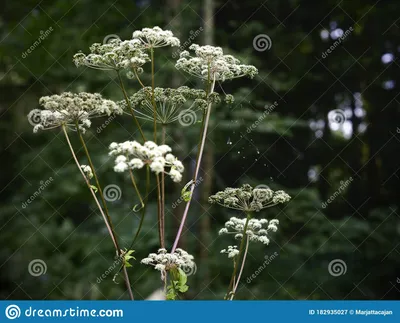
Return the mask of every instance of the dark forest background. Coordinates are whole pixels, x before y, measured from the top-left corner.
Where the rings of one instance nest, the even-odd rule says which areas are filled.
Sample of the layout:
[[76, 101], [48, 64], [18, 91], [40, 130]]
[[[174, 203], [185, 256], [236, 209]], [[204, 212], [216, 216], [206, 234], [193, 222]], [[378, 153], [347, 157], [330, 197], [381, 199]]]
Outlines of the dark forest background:
[[[62, 133], [58, 130], [34, 133], [25, 115], [37, 107], [40, 96], [70, 91], [100, 92], [107, 98], [122, 100], [115, 76], [109, 73], [74, 67], [72, 55], [113, 34], [128, 40], [134, 30], [155, 26], [171, 30], [184, 42], [202, 28], [194, 43], [217, 45], [259, 69], [259, 74], [254, 80], [240, 79], [217, 86], [216, 91], [235, 94], [233, 106], [220, 105], [214, 110], [207, 147], [200, 174], [204, 179], [197, 189], [181, 246], [196, 256], [197, 272], [189, 278], [189, 299], [222, 299], [229, 283], [231, 264], [219, 251], [234, 242], [218, 235], [218, 231], [232, 214], [229, 210], [208, 205], [207, 197], [218, 190], [247, 183], [285, 190], [292, 196], [291, 203], [263, 211], [262, 216], [280, 219], [280, 227], [269, 246], [252, 245], [237, 299], [396, 299], [400, 296], [399, 217], [400, 189], [399, 177], [400, 107], [399, 99], [400, 3], [394, 0], [313, 0], [226, 1], [78, 0], [10, 1], [0, 3], [0, 166], [0, 299], [128, 299], [122, 279], [116, 284], [110, 275], [100, 283], [96, 281], [113, 262], [114, 251], [101, 219], [74, 164]], [[138, 222], [138, 215], [131, 210], [137, 202], [127, 179], [112, 171], [113, 161], [107, 156], [109, 143], [138, 138], [130, 118], [118, 117], [99, 134], [96, 130], [105, 120], [95, 120], [86, 137], [103, 185], [116, 184], [122, 189], [122, 197], [109, 205], [123, 247], [127, 247]], [[185, 162], [187, 180], [167, 187], [167, 245], [172, 245], [183, 204], [176, 208], [171, 207], [192, 173], [200, 124], [187, 128], [169, 127], [167, 141]], [[202, 86], [197, 81], [174, 69], [173, 47], [157, 50], [156, 86]], [[129, 271], [135, 296], [144, 299], [160, 286], [159, 273], [137, 262]], [[155, 206], [153, 202], [149, 207], [144, 230], [135, 254], [138, 260], [158, 249]], [[46, 274], [36, 277], [29, 274], [28, 266], [34, 258], [46, 262]], [[268, 34], [272, 43], [270, 50], [259, 51], [253, 45], [254, 37]], [[250, 284], [246, 279], [274, 252], [278, 254]], [[330, 275], [329, 264], [335, 260], [344, 263], [347, 271], [339, 276]], [[50, 26], [54, 30], [29, 55], [22, 55]], [[247, 129], [276, 100], [277, 105], [250, 134]], [[54, 179], [25, 209], [22, 204], [49, 178]], [[126, 80], [130, 94], [140, 89], [136, 81]], [[346, 120], [332, 118], [332, 111], [339, 108]], [[333, 44], [347, 31], [345, 39], [338, 44]], [[351, 178], [350, 186], [339, 188]], [[84, 162], [83, 150], [77, 153]], [[322, 57], [332, 45], [334, 50]]]

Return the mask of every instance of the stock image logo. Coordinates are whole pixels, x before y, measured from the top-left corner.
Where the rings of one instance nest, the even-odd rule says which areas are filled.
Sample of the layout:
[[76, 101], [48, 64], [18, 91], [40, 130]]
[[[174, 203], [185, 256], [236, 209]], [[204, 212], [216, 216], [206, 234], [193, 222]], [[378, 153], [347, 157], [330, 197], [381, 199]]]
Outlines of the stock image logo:
[[340, 275], [345, 275], [347, 271], [347, 266], [345, 262], [343, 260], [339, 259], [335, 259], [331, 261], [328, 266], [328, 270], [329, 274], [335, 277], [342, 276]]
[[197, 266], [195, 262], [192, 267], [188, 266], [186, 266], [182, 267], [183, 272], [188, 276], [195, 275], [197, 271]]
[[5, 310], [5, 315], [8, 319], [12, 320], [20, 317], [21, 313], [21, 312], [20, 308], [16, 305], [9, 305]]
[[111, 185], [107, 185], [104, 189], [104, 199], [109, 202], [113, 202], [120, 199], [122, 195], [122, 192], [119, 186], [114, 184], [109, 184]]
[[253, 40], [253, 48], [257, 51], [262, 52], [271, 49], [272, 45], [272, 41], [270, 37], [268, 35], [264, 34], [258, 34]]
[[37, 277], [46, 274], [47, 270], [47, 266], [45, 262], [41, 259], [35, 259], [31, 261], [28, 266], [28, 270], [29, 274], [35, 277]]
[[116, 40], [120, 40], [120, 37], [118, 35], [114, 34], [110, 34], [110, 35], [105, 36], [103, 40], [103, 44], [109, 44], [111, 41]]
[[195, 122], [196, 124], [197, 118], [196, 114], [193, 110], [187, 109], [182, 111], [181, 111], [178, 116], [179, 122], [182, 126], [189, 126], [194, 124]]

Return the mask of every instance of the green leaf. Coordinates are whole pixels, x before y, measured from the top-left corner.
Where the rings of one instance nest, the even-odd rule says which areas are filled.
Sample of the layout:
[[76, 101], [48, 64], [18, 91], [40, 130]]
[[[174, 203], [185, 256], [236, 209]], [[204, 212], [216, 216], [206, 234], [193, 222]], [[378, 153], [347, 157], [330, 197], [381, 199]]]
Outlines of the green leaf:
[[131, 250], [127, 251], [124, 255], [124, 265], [127, 269], [128, 268], [133, 266], [128, 262], [132, 259], [136, 260], [136, 258], [130, 254], [134, 253], [132, 252], [136, 252], [134, 250]]
[[93, 192], [97, 193], [98, 189], [96, 186], [92, 185], [89, 186], [95, 191]]
[[178, 269], [179, 273], [179, 285], [183, 285], [182, 286], [186, 284], [187, 280], [187, 276], [185, 272], [180, 268]]
[[189, 186], [193, 183], [193, 180], [190, 181], [185, 185], [181, 191], [181, 196], [185, 202], [188, 202], [190, 200], [191, 196], [191, 192], [188, 192], [187, 190]]

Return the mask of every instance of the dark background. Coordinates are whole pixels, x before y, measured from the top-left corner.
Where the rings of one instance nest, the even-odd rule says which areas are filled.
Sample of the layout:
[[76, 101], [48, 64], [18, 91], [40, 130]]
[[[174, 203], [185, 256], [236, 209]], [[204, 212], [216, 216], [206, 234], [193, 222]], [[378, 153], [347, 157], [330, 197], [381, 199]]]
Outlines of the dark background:
[[[259, 69], [259, 74], [254, 80], [240, 79], [218, 85], [215, 91], [235, 94], [234, 106], [219, 105], [213, 112], [209, 138], [200, 174], [204, 179], [196, 192], [181, 246], [196, 256], [197, 272], [189, 278], [190, 291], [185, 296], [190, 299], [221, 299], [226, 291], [231, 273], [231, 262], [219, 251], [234, 242], [216, 234], [233, 212], [206, 204], [207, 197], [218, 190], [247, 183], [285, 190], [293, 197], [289, 204], [263, 211], [258, 217], [279, 218], [280, 226], [269, 246], [252, 245], [237, 298], [245, 299], [397, 299], [400, 293], [399, 222], [399, 100], [400, 4], [395, 0], [313, 1], [309, 0], [229, 1], [74, 0], [12, 1], [1, 1], [0, 32], [0, 166], [0, 271], [1, 299], [128, 299], [122, 279], [112, 282], [113, 273], [100, 283], [95, 282], [113, 262], [114, 251], [101, 219], [73, 161], [62, 133], [56, 130], [34, 134], [26, 116], [31, 109], [37, 108], [40, 96], [70, 91], [98, 92], [111, 99], [122, 100], [115, 75], [83, 68], [77, 69], [72, 62], [72, 55], [111, 34], [128, 40], [134, 30], [155, 26], [171, 30], [184, 42], [202, 26], [202, 31], [193, 42], [217, 45]], [[96, 119], [86, 137], [103, 185], [116, 184], [122, 189], [121, 199], [108, 204], [122, 245], [127, 248], [137, 225], [139, 216], [130, 210], [137, 201], [127, 178], [112, 171], [113, 161], [107, 156], [109, 143], [139, 138], [129, 117], [119, 117], [98, 134], [95, 129], [105, 121]], [[187, 178], [178, 185], [167, 183], [167, 245], [172, 246], [182, 208], [171, 208], [193, 171], [199, 124], [184, 129], [175, 124], [168, 131], [167, 141], [185, 162]], [[149, 267], [139, 264], [139, 260], [158, 249], [154, 193], [146, 217], [145, 226], [135, 253], [138, 260], [129, 271], [136, 299], [145, 298], [160, 286], [159, 273]], [[156, 86], [173, 87], [181, 85], [201, 87], [201, 83], [174, 69], [173, 48], [162, 48], [156, 52]], [[29, 274], [28, 266], [34, 258], [46, 262], [46, 274], [36, 277]], [[273, 43], [269, 50], [257, 51], [252, 41], [259, 34], [268, 35]], [[250, 134], [245, 130], [276, 100], [278, 105]], [[333, 260], [344, 262], [346, 270], [342, 275], [332, 276], [327, 268]], [[250, 284], [245, 280], [274, 252], [278, 254]], [[22, 54], [51, 26], [54, 30], [26, 57]], [[340, 108], [346, 116], [345, 122], [329, 121], [328, 112]], [[22, 205], [50, 177], [54, 179], [25, 209]], [[140, 88], [136, 81], [126, 80], [130, 94]], [[347, 30], [347, 36], [339, 45], [333, 43]], [[340, 185], [351, 178], [351, 183], [337, 194]], [[78, 149], [78, 157], [85, 163], [83, 151]], [[72, 134], [73, 144], [79, 147], [76, 136]], [[322, 56], [333, 45], [332, 53]], [[151, 125], [144, 125], [150, 136]], [[142, 77], [149, 85], [149, 75]]]

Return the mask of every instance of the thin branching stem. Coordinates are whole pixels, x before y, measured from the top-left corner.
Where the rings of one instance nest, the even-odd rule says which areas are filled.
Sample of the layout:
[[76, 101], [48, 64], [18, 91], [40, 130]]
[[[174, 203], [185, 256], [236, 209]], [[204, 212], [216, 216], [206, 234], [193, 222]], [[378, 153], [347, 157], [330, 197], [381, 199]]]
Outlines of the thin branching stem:
[[[204, 150], [210, 116], [211, 114], [212, 104], [211, 101], [208, 105], [206, 114], [204, 119], [203, 117], [203, 127], [201, 135], [200, 145], [197, 158], [195, 171], [194, 173], [193, 180], [190, 191], [189, 199], [186, 205], [181, 221], [171, 252], [175, 251], [178, 245], [179, 240], [182, 234], [184, 226], [187, 216], [192, 199], [194, 190], [196, 186], [195, 184], [197, 180], [198, 175]], [[216, 81], [214, 76], [211, 86], [210, 91], [207, 87], [207, 93], [209, 97], [214, 91], [215, 83]]]
[[82, 146], [83, 147], [90, 166], [95, 180], [97, 189], [98, 189], [99, 193], [104, 209], [104, 211], [111, 229], [114, 237], [115, 235], [115, 230], [112, 223], [111, 217], [110, 217], [106, 201], [105, 200], [102, 188], [99, 182], [98, 176], [91, 158], [85, 141], [82, 134], [82, 131], [80, 130], [78, 122], [77, 121], [76, 126], [77, 132], [81, 142]]
[[250, 221], [251, 217], [250, 213], [248, 213], [247, 216], [245, 224], [243, 230], [241, 243], [239, 249], [239, 253], [236, 260], [233, 271], [227, 294], [226, 293], [225, 299], [230, 300], [228, 299], [232, 300], [234, 298], [235, 286], [235, 282], [236, 280], [236, 285], [238, 285], [240, 278], [236, 279], [236, 276], [240, 261], [242, 257], [244, 251], [247, 238], [247, 234], [246, 234], [249, 221]]
[[[102, 208], [92, 187], [88, 179], [81, 168], [68, 135], [65, 125], [63, 125], [62, 128], [65, 136], [72, 155], [76, 164], [88, 187], [99, 210], [102, 216], [114, 245], [118, 257], [121, 257], [121, 249], [120, 249], [115, 235]], [[128, 274], [125, 265], [123, 268], [125, 280], [129, 295], [131, 300], [134, 300], [134, 298], [131, 287]]]
[[[161, 199], [160, 203], [161, 211], [160, 209], [161, 215], [161, 231], [162, 229], [164, 240], [165, 238], [165, 175], [163, 171], [161, 174]], [[162, 142], [161, 142], [164, 146], [166, 139], [166, 125], [164, 124], [162, 124], [162, 139], [161, 137]]]
[[155, 93], [154, 95], [155, 87], [155, 70], [154, 55], [154, 51], [153, 47], [150, 48], [151, 56], [151, 70], [152, 96], [151, 98], [154, 111], [154, 142], [157, 143], [157, 114], [155, 100]]
[[144, 207], [144, 203], [141, 195], [135, 180], [133, 173], [131, 169], [129, 169], [130, 178], [133, 186], [135, 190], [137, 195], [138, 195], [141, 205], [141, 209], [142, 208]]
[[231, 299], [232, 301], [234, 297], [239, 284], [244, 267], [248, 251], [249, 243], [249, 236], [247, 236], [246, 239], [246, 245], [240, 270], [238, 275], [237, 280], [234, 281], [234, 286], [233, 290], [231, 294]]
[[130, 112], [139, 131], [144, 142], [145, 141], [146, 141], [145, 137], [139, 122], [135, 115], [134, 111], [129, 100], [122, 78], [119, 71], [117, 71], [118, 79], [119, 79], [120, 87], [122, 91], [127, 105], [130, 110]]

